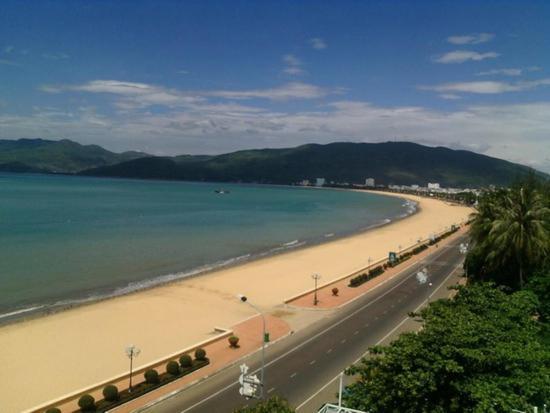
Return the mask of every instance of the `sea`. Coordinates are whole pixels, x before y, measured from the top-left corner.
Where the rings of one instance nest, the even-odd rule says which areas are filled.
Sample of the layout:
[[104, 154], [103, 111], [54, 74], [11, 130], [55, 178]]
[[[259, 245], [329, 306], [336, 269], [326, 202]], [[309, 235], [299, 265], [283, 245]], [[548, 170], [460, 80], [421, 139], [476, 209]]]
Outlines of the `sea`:
[[0, 323], [37, 312], [44, 312], [119, 295], [207, 272], [216, 269], [338, 238], [388, 223], [414, 213], [416, 205], [399, 198], [349, 191], [280, 186], [114, 179], [51, 175], [0, 173]]

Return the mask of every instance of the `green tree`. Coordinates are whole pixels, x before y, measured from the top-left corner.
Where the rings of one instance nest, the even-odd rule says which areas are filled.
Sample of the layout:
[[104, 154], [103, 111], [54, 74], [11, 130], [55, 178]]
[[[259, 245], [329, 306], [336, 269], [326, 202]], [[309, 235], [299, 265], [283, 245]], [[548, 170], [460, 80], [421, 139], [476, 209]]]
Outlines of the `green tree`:
[[472, 243], [472, 248], [467, 257], [465, 265], [468, 275], [474, 278], [483, 280], [490, 279], [502, 284], [522, 288], [527, 275], [539, 266], [550, 255], [550, 220], [549, 195], [542, 185], [529, 179], [505, 190], [489, 191], [481, 197], [470, 231]]
[[509, 294], [489, 283], [478, 283], [468, 287], [460, 287], [454, 299], [437, 301], [429, 305], [420, 315], [424, 328], [417, 333], [405, 333], [388, 346], [378, 346], [371, 349], [371, 357], [362, 360], [361, 364], [349, 369], [349, 374], [358, 375], [358, 380], [348, 387], [344, 396], [347, 407], [373, 412], [502, 412], [514, 409], [526, 410], [532, 405], [539, 405], [550, 400], [550, 350], [539, 342], [540, 325], [534, 316], [538, 305], [536, 297], [530, 291], [520, 291]]
[[256, 405], [235, 410], [234, 413], [295, 413], [295, 410], [288, 405], [287, 401], [276, 396], [267, 400], [257, 403]]

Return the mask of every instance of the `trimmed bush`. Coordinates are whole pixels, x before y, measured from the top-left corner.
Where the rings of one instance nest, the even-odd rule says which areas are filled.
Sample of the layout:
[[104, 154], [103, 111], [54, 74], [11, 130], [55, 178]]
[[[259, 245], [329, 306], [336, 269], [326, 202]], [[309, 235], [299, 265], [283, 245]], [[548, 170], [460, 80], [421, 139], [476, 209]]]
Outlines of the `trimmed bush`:
[[197, 348], [195, 351], [195, 359], [200, 361], [204, 361], [206, 358], [206, 352], [205, 350], [201, 348]]
[[180, 374], [180, 370], [179, 365], [176, 361], [169, 361], [166, 366], [166, 372], [170, 374], [171, 375], [176, 376]]
[[339, 290], [337, 287], [333, 287], [331, 291], [332, 291], [332, 295], [334, 296], [338, 296]]
[[48, 409], [44, 412], [47, 413], [61, 413], [61, 410], [60, 409], [56, 407], [53, 407]]
[[180, 356], [179, 361], [181, 367], [183, 368], [187, 368], [192, 366], [192, 358], [190, 355], [186, 354]]
[[111, 402], [116, 401], [119, 399], [119, 395], [118, 388], [114, 385], [110, 384], [105, 386], [102, 392], [104, 399]]
[[144, 376], [146, 383], [151, 384], [157, 384], [160, 382], [159, 375], [157, 371], [153, 369], [148, 369], [144, 374]]
[[239, 337], [233, 335], [229, 337], [228, 336], [228, 341], [230, 345], [230, 347], [235, 348], [237, 348], [238, 347]]
[[383, 273], [385, 271], [384, 270], [383, 266], [377, 266], [369, 271], [368, 274], [366, 273], [361, 274], [351, 279], [350, 278], [349, 287], [357, 287]]
[[96, 409], [95, 401], [94, 397], [89, 394], [84, 394], [86, 395], [81, 396], [78, 402], [78, 405], [82, 411], [95, 411]]

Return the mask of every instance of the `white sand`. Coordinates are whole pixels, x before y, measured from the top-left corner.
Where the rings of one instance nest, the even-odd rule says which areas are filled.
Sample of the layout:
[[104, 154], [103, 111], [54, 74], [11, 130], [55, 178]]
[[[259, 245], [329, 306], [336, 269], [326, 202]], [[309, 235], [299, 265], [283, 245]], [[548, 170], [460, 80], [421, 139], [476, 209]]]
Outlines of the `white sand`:
[[4, 327], [0, 328], [0, 411], [5, 413], [21, 411], [124, 372], [128, 369], [128, 360], [124, 353], [124, 347], [132, 342], [142, 349], [142, 353], [136, 361], [139, 366], [210, 337], [215, 326], [228, 327], [253, 314], [250, 308], [239, 303], [235, 294], [242, 293], [268, 311], [281, 304], [284, 299], [312, 287], [311, 273], [322, 274], [321, 283], [337, 278], [367, 265], [369, 256], [375, 260], [386, 256], [388, 251], [413, 244], [419, 237], [426, 238], [431, 234], [466, 219], [472, 209], [460, 206], [453, 206], [437, 200], [407, 196], [420, 203], [421, 212], [395, 223], [358, 235], [252, 262], [191, 279]]

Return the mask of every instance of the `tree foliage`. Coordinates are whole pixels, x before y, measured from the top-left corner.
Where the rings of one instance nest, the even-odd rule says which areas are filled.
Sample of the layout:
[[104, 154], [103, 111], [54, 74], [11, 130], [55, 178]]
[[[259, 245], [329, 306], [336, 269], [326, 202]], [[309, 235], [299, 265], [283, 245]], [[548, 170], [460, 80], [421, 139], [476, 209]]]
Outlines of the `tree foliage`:
[[477, 211], [474, 216], [470, 231], [472, 246], [465, 262], [465, 268], [472, 279], [489, 280], [516, 288], [522, 288], [529, 274], [541, 266], [550, 254], [550, 194], [547, 184], [539, 181], [533, 176], [507, 189], [488, 191], [480, 197]]
[[287, 401], [276, 396], [267, 400], [257, 403], [256, 405], [235, 410], [234, 413], [295, 413], [295, 410], [288, 405]]
[[514, 409], [526, 410], [531, 405], [540, 405], [550, 399], [550, 352], [538, 339], [540, 325], [533, 316], [538, 304], [535, 295], [528, 291], [521, 291], [509, 294], [491, 284], [479, 283], [468, 287], [461, 287], [454, 299], [437, 301], [422, 311], [421, 316], [424, 328], [418, 333], [404, 333], [388, 347], [375, 347], [371, 349], [372, 357], [362, 360], [361, 364], [350, 368], [349, 374], [358, 374], [358, 381], [349, 386], [345, 396], [346, 406], [370, 412], [498, 412]]

